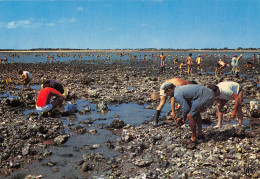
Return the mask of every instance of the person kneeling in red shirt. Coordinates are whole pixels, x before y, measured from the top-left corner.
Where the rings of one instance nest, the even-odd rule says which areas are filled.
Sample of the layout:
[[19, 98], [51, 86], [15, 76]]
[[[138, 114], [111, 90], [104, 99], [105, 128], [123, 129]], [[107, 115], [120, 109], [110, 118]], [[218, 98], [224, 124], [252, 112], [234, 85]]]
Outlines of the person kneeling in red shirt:
[[[39, 112], [43, 113], [50, 112], [54, 111], [56, 108], [61, 106], [65, 98], [62, 94], [55, 89], [54, 88], [46, 87], [41, 90], [40, 91], [37, 100], [36, 104], [36, 108], [38, 111]], [[52, 101], [50, 100], [54, 97], [56, 98], [52, 100]]]

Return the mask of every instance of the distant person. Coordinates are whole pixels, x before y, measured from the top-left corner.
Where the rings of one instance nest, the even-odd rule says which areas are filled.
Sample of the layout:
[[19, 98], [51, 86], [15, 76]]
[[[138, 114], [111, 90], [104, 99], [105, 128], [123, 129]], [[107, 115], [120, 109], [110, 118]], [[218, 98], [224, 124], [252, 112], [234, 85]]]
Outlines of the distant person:
[[[166, 80], [160, 87], [160, 102], [158, 106], [156, 108], [156, 113], [154, 117], [153, 124], [155, 126], [159, 125], [158, 124], [158, 121], [161, 110], [166, 102], [167, 96], [168, 96], [165, 91], [166, 88], [168, 88], [169, 83], [173, 84], [175, 86], [181, 86], [190, 84], [194, 84], [197, 82], [191, 81], [189, 83], [189, 81], [179, 78], [174, 78], [172, 79]], [[175, 105], [174, 96], [170, 96], [171, 100], [171, 117], [174, 118], [175, 116]]]
[[165, 72], [166, 56], [162, 53], [164, 52], [161, 52], [160, 59], [161, 72]]
[[46, 55], [47, 63], [51, 62], [50, 61], [51, 56], [47, 54]]
[[218, 123], [216, 126], [216, 127], [220, 127], [222, 125], [223, 115], [223, 108], [229, 100], [235, 100], [234, 108], [230, 117], [234, 119], [236, 116], [238, 119], [238, 123], [242, 125], [243, 117], [242, 104], [243, 100], [242, 85], [238, 83], [231, 81], [226, 81], [218, 84], [213, 89], [212, 86], [208, 86], [214, 91], [216, 91], [216, 98], [218, 109]]
[[25, 86], [26, 85], [30, 83], [30, 82], [33, 78], [33, 76], [31, 75], [32, 74], [27, 71], [20, 70], [17, 72], [21, 75], [21, 79], [20, 82], [23, 82]]
[[202, 58], [200, 54], [199, 54], [196, 60], [197, 66], [197, 71], [201, 70], [201, 74], [203, 72], [202, 65], [201, 67], [202, 59]]
[[218, 74], [222, 75], [223, 73], [224, 68], [228, 66], [228, 64], [220, 59], [219, 59], [216, 66], [215, 72], [215, 76], [218, 76]]
[[180, 71], [180, 75], [182, 75], [183, 72], [185, 72], [183, 68], [184, 68], [185, 62], [182, 62], [179, 67]]
[[258, 53], [257, 58], [258, 63], [260, 63], [260, 53], [259, 55]]
[[7, 64], [8, 60], [7, 62], [7, 57], [5, 57], [4, 60], [4, 64]]
[[177, 56], [175, 54], [174, 59], [174, 66], [177, 65], [178, 61], [179, 60]]
[[53, 80], [47, 79], [49, 80], [45, 80], [41, 86], [41, 90], [42, 89], [46, 87], [50, 87], [55, 89], [61, 93], [62, 95], [64, 93], [64, 89], [62, 84], [59, 82], [55, 80]]
[[[64, 97], [62, 94], [53, 88], [48, 87], [44, 87], [46, 88], [41, 89], [38, 96], [36, 104], [36, 108], [38, 112], [43, 113], [41, 114], [48, 112], [52, 112], [58, 108], [58, 107], [62, 106], [62, 104], [65, 98]], [[52, 99], [52, 103], [51, 101]]]
[[239, 65], [239, 61], [242, 57], [244, 55], [241, 54], [237, 59], [237, 55], [234, 55], [231, 60], [231, 64], [232, 68], [231, 73], [237, 75], [238, 75], [238, 74], [240, 70]]
[[255, 63], [255, 62], [256, 57], [254, 53], [252, 57], [252, 62]]
[[250, 70], [251, 71], [253, 66], [252, 62], [248, 61], [247, 62], [246, 66], [247, 70]]
[[[189, 141], [185, 141], [183, 142], [187, 144], [192, 142], [196, 142], [197, 137], [200, 137], [202, 134], [202, 119], [200, 113], [205, 111], [207, 109], [205, 108], [210, 108], [213, 104], [215, 99], [215, 95], [214, 91], [204, 86], [200, 85], [192, 84], [193, 85], [176, 86], [176, 87], [171, 83], [172, 84], [170, 88], [165, 89], [165, 93], [170, 96], [174, 96], [176, 103], [177, 101], [180, 105], [182, 110], [182, 116], [175, 121], [185, 121], [186, 118], [188, 118], [192, 133], [191, 140]], [[198, 128], [198, 132], [196, 132], [196, 127]]]
[[191, 75], [192, 73], [192, 55], [191, 52], [186, 60], [186, 63], [188, 67], [188, 75]]
[[1, 59], [0, 59], [0, 63], [1, 65], [3, 60]]

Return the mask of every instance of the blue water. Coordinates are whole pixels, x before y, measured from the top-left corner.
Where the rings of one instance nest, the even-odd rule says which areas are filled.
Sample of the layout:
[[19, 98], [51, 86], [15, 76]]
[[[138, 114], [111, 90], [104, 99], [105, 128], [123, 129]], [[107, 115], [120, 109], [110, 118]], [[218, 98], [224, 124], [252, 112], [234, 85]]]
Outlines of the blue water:
[[[154, 59], [158, 59], [158, 57], [153, 57], [152, 56], [156, 54], [158, 56], [160, 52], [154, 53], [150, 52], [149, 53], [145, 52], [132, 52], [122, 53], [114, 52], [104, 53], [106, 52], [94, 53], [87, 52], [81, 53], [83, 52], [77, 53], [48, 53], [44, 52], [40, 53], [34, 52], [17, 52], [19, 53], [11, 52], [1, 52], [0, 55], [0, 59], [4, 59], [6, 56], [8, 60], [8, 63], [43, 63], [55, 61], [66, 62], [64, 61], [79, 60], [103, 60], [107, 61], [122, 60], [127, 60], [132, 59], [133, 56], [137, 57], [135, 59], [141, 60], [145, 59], [149, 60]], [[225, 54], [230, 60], [234, 54], [240, 55], [239, 54], [241, 53], [225, 53], [221, 52], [221, 53], [210, 52], [208, 53], [192, 53], [194, 59], [199, 55], [197, 54], [206, 55], [206, 59], [207, 58], [212, 55], [214, 60], [215, 57], [216, 59], [219, 57], [222, 58]], [[187, 58], [189, 54], [189, 52], [183, 53], [177, 52], [179, 53], [168, 52], [163, 53], [166, 55], [167, 59], [172, 60], [173, 60], [175, 55], [176, 55], [180, 58], [182, 56]], [[258, 54], [256, 53], [253, 52], [249, 53], [242, 53], [244, 57], [240, 60], [251, 59], [253, 55], [254, 54]], [[49, 55], [51, 59], [47, 60], [47, 59], [47, 55]], [[61, 54], [65, 54], [62, 57]]]

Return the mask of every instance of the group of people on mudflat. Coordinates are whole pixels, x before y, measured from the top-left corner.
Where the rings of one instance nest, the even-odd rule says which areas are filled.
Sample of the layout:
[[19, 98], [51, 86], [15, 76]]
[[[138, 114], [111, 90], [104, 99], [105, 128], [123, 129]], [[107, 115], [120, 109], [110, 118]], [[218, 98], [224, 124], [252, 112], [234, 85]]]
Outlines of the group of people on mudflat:
[[[208, 108], [212, 107], [215, 100], [218, 108], [218, 122], [216, 127], [221, 127], [223, 118], [223, 108], [229, 100], [235, 100], [234, 108], [231, 115], [231, 119], [237, 117], [239, 124], [242, 124], [243, 119], [242, 104], [243, 99], [242, 86], [241, 84], [231, 81], [220, 82], [219, 84], [215, 85], [203, 86], [198, 84], [194, 81], [189, 81], [179, 78], [174, 78], [165, 81], [160, 88], [160, 103], [156, 108], [156, 112], [153, 119], [153, 126], [156, 127], [159, 125], [159, 117], [162, 109], [166, 101], [168, 95], [171, 99], [171, 118], [175, 120], [176, 124], [183, 124], [188, 119], [191, 128], [192, 134], [191, 139], [188, 143], [196, 142], [196, 139], [202, 137], [202, 122], [201, 113], [205, 111], [207, 107]], [[182, 111], [181, 117], [175, 118], [175, 102], [179, 103]], [[198, 130], [196, 132], [196, 126]]]
[[[231, 73], [234, 75], [238, 76], [239, 71], [240, 73], [241, 68], [239, 65], [239, 61], [243, 56], [241, 53], [238, 57], [236, 54], [232, 56], [231, 63], [230, 65], [226, 62], [221, 59], [221, 58], [217, 61], [215, 71], [215, 76], [217, 76], [223, 74], [224, 68], [229, 67], [231, 64]], [[186, 60], [181, 62], [179, 66], [180, 74], [181, 75], [185, 73], [184, 66], [187, 66], [187, 73], [188, 75], [192, 75], [193, 73], [193, 66], [194, 66], [196, 66], [196, 69], [197, 73], [199, 72], [203, 73], [202, 59], [202, 55], [201, 57], [200, 53], [196, 59], [196, 61], [195, 65], [194, 64], [192, 58], [192, 53], [190, 53]], [[251, 70], [254, 63], [258, 61], [259, 64], [260, 60], [260, 54], [258, 54], [256, 58], [255, 53], [252, 57], [252, 61], [247, 61], [246, 68], [249, 70]], [[160, 60], [160, 70], [161, 72], [165, 72], [166, 67], [166, 56], [161, 51]], [[173, 61], [174, 65], [177, 65], [178, 60], [177, 56], [175, 56]]]
[[[207, 109], [205, 108], [211, 108], [215, 100], [218, 108], [218, 122], [216, 127], [220, 127], [222, 125], [223, 115], [223, 108], [229, 100], [235, 100], [235, 103], [231, 118], [237, 117], [239, 124], [242, 124], [243, 118], [242, 106], [243, 96], [242, 89], [242, 85], [232, 81], [228, 81], [222, 82], [216, 85], [203, 86], [198, 84], [194, 81], [188, 81], [184, 79], [178, 78], [174, 78], [165, 81], [160, 88], [160, 103], [156, 108], [156, 112], [154, 116], [153, 123], [155, 127], [159, 125], [159, 117], [162, 109], [166, 101], [167, 96], [170, 96], [171, 100], [171, 118], [174, 119], [177, 124], [182, 124], [188, 119], [192, 131], [191, 142], [196, 142], [196, 139], [202, 135], [202, 122], [201, 113]], [[45, 80], [42, 84], [36, 103], [36, 109], [42, 114], [52, 112], [61, 106], [64, 100], [65, 100], [64, 91], [62, 84], [54, 80]], [[24, 84], [28, 84], [34, 77], [27, 71], [20, 70], [18, 72], [21, 76], [21, 82], [24, 82]], [[179, 103], [182, 111], [181, 117], [175, 119], [175, 102]], [[187, 60], [190, 64], [191, 53]], [[165, 60], [167, 58], [161, 57]], [[195, 130], [197, 126], [198, 131]], [[238, 57], [241, 58], [242, 54]]]
[[[48, 112], [52, 112], [56, 110], [57, 108], [61, 107], [63, 102], [65, 99], [65, 95], [64, 93], [65, 91], [62, 84], [59, 82], [55, 80], [49, 79], [45, 79], [41, 85], [41, 89], [38, 95], [38, 97], [36, 103], [36, 108], [39, 114], [40, 112], [41, 116], [43, 114], [48, 114]], [[32, 74], [31, 73], [27, 71], [19, 70], [18, 72], [21, 76], [21, 80], [19, 81], [25, 84], [23, 85], [26, 85], [30, 83], [33, 78]]]

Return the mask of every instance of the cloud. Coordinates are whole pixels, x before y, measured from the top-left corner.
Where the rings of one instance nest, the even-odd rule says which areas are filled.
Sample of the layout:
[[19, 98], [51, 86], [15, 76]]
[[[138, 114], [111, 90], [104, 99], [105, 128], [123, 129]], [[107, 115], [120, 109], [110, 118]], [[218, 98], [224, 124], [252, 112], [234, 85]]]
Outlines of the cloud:
[[80, 7], [80, 6], [76, 9], [79, 11], [84, 11], [83, 7]]
[[12, 21], [5, 23], [0, 22], [0, 27], [5, 27], [9, 29], [22, 28], [39, 28], [44, 26], [51, 27], [56, 26], [58, 24], [67, 24], [76, 22], [76, 19], [74, 18], [63, 18], [58, 20], [56, 21], [58, 22], [43, 22], [46, 20], [42, 19], [38, 20], [40, 21], [35, 21], [34, 19], [24, 20]]
[[29, 20], [22, 20], [18, 21], [12, 21], [7, 23], [7, 28], [11, 29], [14, 28], [21, 27], [26, 28], [30, 27], [31, 23], [31, 21]]
[[76, 19], [74, 18], [63, 18], [59, 20], [58, 19], [58, 23], [63, 23], [61, 24], [68, 23], [72, 23], [76, 22]]

